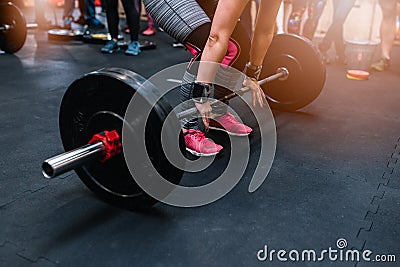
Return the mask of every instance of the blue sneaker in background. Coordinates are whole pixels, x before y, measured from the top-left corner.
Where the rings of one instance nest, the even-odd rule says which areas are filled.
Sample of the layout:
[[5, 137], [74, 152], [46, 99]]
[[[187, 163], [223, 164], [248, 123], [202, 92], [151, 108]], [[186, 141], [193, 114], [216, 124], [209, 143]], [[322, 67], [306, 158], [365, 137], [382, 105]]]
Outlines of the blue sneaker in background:
[[119, 43], [113, 40], [111, 40], [106, 43], [106, 44], [101, 50], [102, 53], [106, 53], [110, 54], [114, 52], [115, 51], [119, 51], [120, 49], [119, 45], [117, 44]]
[[71, 30], [72, 26], [71, 28], [72, 20], [72, 18], [68, 17], [69, 18], [65, 18], [63, 24], [62, 28], [64, 29]]
[[90, 29], [104, 29], [105, 27], [105, 26], [100, 20], [93, 18], [95, 19], [92, 19], [86, 20], [86, 26], [87, 24]]
[[134, 56], [139, 55], [141, 51], [140, 48], [140, 43], [137, 41], [132, 41], [129, 45], [126, 51], [125, 52], [126, 55], [129, 55]]

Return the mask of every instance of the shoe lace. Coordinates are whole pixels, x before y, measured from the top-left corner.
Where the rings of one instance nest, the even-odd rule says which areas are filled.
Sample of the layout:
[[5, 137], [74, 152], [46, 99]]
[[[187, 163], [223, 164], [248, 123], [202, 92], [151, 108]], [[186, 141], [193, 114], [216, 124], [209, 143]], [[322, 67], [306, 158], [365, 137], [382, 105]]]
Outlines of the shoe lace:
[[193, 135], [191, 136], [198, 141], [201, 141], [205, 139], [205, 136], [203, 132], [202, 134], [202, 132], [198, 130], [194, 130], [190, 129], [187, 134]]
[[138, 42], [131, 42], [131, 44], [129, 45], [131, 49], [135, 50], [138, 49], [139, 45]]
[[232, 114], [228, 113], [227, 113], [226, 117], [225, 115], [227, 121], [234, 123], [238, 122], [237, 121], [236, 119]]

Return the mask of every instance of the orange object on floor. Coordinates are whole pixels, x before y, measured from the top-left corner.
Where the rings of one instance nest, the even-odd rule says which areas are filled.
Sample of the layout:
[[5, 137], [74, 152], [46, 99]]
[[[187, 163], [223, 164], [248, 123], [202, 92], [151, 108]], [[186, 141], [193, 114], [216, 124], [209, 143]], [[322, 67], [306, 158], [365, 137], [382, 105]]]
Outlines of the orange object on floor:
[[348, 74], [346, 76], [348, 79], [360, 81], [364, 80], [368, 80], [367, 79], [355, 77]]
[[347, 76], [349, 76], [363, 80], [365, 80], [369, 78], [370, 73], [366, 71], [358, 70], [348, 70], [347, 72]]

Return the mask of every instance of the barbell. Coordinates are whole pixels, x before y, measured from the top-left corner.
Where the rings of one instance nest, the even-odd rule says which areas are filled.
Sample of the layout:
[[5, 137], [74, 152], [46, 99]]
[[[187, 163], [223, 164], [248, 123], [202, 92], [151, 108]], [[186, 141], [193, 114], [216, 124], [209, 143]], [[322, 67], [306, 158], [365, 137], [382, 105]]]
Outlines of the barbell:
[[[148, 156], [153, 166], [163, 178], [174, 184], [179, 184], [184, 172], [169, 161], [164, 152], [159, 150], [162, 146], [161, 135], [163, 124], [173, 109], [163, 96], [156, 90], [140, 90], [141, 86], [149, 81], [133, 71], [119, 68], [104, 68], [99, 70], [91, 72], [76, 80], [67, 88], [60, 107], [59, 124], [62, 143], [66, 152], [45, 160], [42, 165], [42, 173], [47, 178], [52, 178], [74, 169], [84, 184], [103, 200], [114, 205], [128, 209], [143, 209], [151, 206], [159, 201], [144, 192], [132, 177], [125, 161], [124, 152], [122, 145], [122, 127], [127, 126], [132, 136], [144, 129], [135, 129], [135, 122], [128, 122], [124, 119], [127, 108], [133, 96], [140, 97], [141, 102], [149, 105], [151, 111], [144, 124], [146, 129], [145, 142]], [[318, 51], [308, 39], [295, 35], [284, 34], [275, 36], [265, 58], [264, 66], [262, 74], [263, 79], [259, 82], [271, 107], [276, 109], [293, 111], [308, 105], [320, 94], [325, 82], [325, 69]], [[219, 100], [227, 100], [250, 91], [246, 86], [235, 91]], [[196, 109], [192, 108], [175, 114], [177, 120], [196, 113]], [[183, 134], [179, 133], [179, 148], [182, 154], [186, 154]], [[154, 99], [155, 95], [159, 99], [155, 104], [149, 99]], [[139, 113], [136, 120], [144, 120], [143, 116]], [[215, 100], [210, 100], [213, 106]], [[176, 138], [176, 132], [174, 136], [168, 138]]]
[[25, 18], [19, 8], [10, 2], [5, 3], [0, 3], [0, 49], [7, 53], [14, 53], [20, 50], [23, 46], [25, 42], [27, 34], [27, 30]]
[[[121, 153], [121, 140], [120, 135], [117, 130], [108, 131], [106, 130], [93, 135], [93, 136], [86, 145], [45, 160], [42, 166], [42, 173], [47, 178], [53, 178], [84, 164], [92, 160], [102, 159], [99, 161], [105, 162], [110, 158]], [[268, 77], [258, 82], [260, 86], [263, 85], [274, 80], [279, 79], [283, 80], [289, 78], [289, 72], [286, 68], [282, 67], [277, 70], [276, 74]], [[236, 90], [220, 99], [210, 99], [210, 105], [214, 106], [217, 102], [229, 100], [239, 95], [243, 95], [251, 90], [247, 87], [243, 87], [240, 89]], [[180, 112], [176, 114], [177, 119], [181, 119], [189, 117], [197, 113], [197, 109], [195, 107]], [[99, 115], [105, 116], [106, 114], [113, 116], [124, 123], [124, 119], [120, 116], [103, 110]]]

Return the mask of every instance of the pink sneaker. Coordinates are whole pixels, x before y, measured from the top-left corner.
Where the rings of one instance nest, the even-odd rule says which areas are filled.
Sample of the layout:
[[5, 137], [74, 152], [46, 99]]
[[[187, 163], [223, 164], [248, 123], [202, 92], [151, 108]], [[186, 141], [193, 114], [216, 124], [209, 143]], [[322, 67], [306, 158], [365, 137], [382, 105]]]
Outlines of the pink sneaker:
[[223, 148], [223, 147], [219, 145], [214, 143], [212, 140], [205, 137], [204, 133], [198, 130], [189, 129], [187, 133], [186, 133], [184, 137], [186, 146], [186, 150], [193, 154], [193, 155], [200, 156], [212, 156], [218, 154]]
[[156, 32], [154, 27], [150, 27], [150, 25], [147, 29], [142, 32], [142, 35], [147, 36], [151, 36], [155, 34]]
[[238, 136], [245, 136], [249, 135], [252, 131], [253, 130], [249, 127], [237, 121], [235, 117], [232, 114], [228, 113], [220, 117], [210, 120], [210, 124], [209, 128], [215, 130], [223, 131], [228, 133], [229, 135]]

